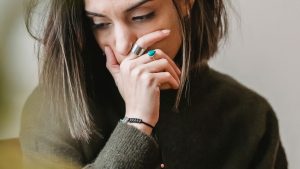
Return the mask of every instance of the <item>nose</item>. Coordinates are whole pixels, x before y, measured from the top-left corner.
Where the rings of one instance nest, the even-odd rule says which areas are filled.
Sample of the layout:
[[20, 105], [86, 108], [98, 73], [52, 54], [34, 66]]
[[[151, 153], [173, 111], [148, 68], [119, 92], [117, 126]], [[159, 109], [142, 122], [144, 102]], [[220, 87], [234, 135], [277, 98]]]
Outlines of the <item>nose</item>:
[[129, 53], [133, 44], [136, 40], [137, 38], [133, 30], [128, 26], [124, 24], [120, 24], [115, 26], [115, 49], [118, 54], [122, 56], [127, 56]]

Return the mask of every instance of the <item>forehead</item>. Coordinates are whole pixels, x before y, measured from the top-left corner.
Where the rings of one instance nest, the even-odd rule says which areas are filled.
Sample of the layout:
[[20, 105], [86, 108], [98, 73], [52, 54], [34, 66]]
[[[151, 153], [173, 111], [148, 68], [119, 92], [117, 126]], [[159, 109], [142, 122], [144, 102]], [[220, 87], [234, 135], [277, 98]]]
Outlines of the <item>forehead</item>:
[[104, 12], [109, 10], [113, 10], [115, 9], [119, 11], [123, 11], [127, 9], [127, 8], [139, 3], [146, 2], [144, 3], [148, 3], [148, 1], [152, 2], [157, 1], [161, 1], [159, 0], [84, 0], [85, 5], [85, 9], [87, 10], [96, 11], [104, 11]]

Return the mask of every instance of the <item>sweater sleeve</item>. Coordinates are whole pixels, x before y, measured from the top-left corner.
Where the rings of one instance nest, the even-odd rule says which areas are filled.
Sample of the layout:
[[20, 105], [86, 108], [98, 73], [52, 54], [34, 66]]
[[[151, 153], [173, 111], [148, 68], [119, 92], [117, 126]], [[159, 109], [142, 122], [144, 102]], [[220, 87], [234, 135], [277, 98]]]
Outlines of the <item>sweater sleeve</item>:
[[241, 104], [243, 108], [239, 108], [238, 111], [243, 113], [239, 113], [232, 122], [231, 129], [235, 133], [230, 140], [231, 142], [227, 148], [229, 153], [227, 153], [225, 159], [229, 160], [226, 163], [227, 168], [238, 168], [261, 169], [287, 169], [287, 162], [285, 153], [283, 148], [281, 144], [279, 132], [278, 121], [275, 114], [273, 110], [268, 103], [264, 100], [259, 99], [259, 101], [254, 104], [245, 105]]
[[257, 169], [264, 169], [268, 168], [277, 169], [287, 169], [287, 161], [285, 153], [281, 143], [279, 134], [278, 123], [277, 119], [273, 110], [269, 110], [266, 115], [265, 130], [259, 142], [258, 143], [250, 168]]
[[246, 105], [241, 104], [243, 108], [239, 108], [238, 111], [242, 112], [237, 115], [233, 121], [231, 126], [231, 130], [234, 131], [234, 136], [233, 134], [228, 149], [228, 153], [225, 158], [228, 160], [226, 164], [227, 168], [238, 168], [261, 169], [287, 169], [287, 164], [286, 157], [285, 153], [281, 144], [279, 132], [278, 121], [273, 110], [267, 102], [263, 100], [258, 100], [260, 101], [252, 104]]
[[23, 153], [24, 164], [25, 168], [76, 168], [101, 169], [112, 169], [121, 168], [140, 169], [155, 168], [158, 164], [158, 146], [153, 137], [147, 135], [135, 128], [126, 124], [118, 123], [114, 130], [107, 141], [100, 133], [97, 138], [96, 144], [101, 144], [102, 147], [96, 158], [91, 160], [86, 157], [84, 148], [82, 146], [82, 142], [72, 138], [67, 128], [66, 124], [60, 122], [63, 120], [57, 120], [49, 110], [44, 110], [41, 106], [39, 94], [35, 91], [29, 98], [26, 103], [23, 110], [21, 125], [20, 140]]
[[218, 94], [216, 98], [220, 98], [219, 103], [224, 103], [219, 105], [218, 110], [223, 110], [223, 113], [219, 114], [216, 117], [223, 119], [225, 125], [221, 125], [220, 132], [222, 136], [218, 142], [224, 152], [216, 151], [215, 154], [221, 154], [219, 159], [221, 168], [236, 168], [259, 169], [286, 169], [288, 165], [285, 152], [280, 140], [279, 125], [276, 115], [272, 107], [266, 99], [258, 94], [254, 91], [246, 87], [230, 77], [212, 71], [213, 78], [216, 79], [214, 89]]
[[108, 141], [97, 158], [94, 163], [88, 165], [88, 168], [94, 169], [98, 168], [109, 169], [124, 168], [133, 169], [137, 168], [146, 169], [151, 169], [155, 168], [158, 164], [158, 147], [153, 138], [148, 136], [137, 129], [131, 126], [125, 124], [119, 123]]

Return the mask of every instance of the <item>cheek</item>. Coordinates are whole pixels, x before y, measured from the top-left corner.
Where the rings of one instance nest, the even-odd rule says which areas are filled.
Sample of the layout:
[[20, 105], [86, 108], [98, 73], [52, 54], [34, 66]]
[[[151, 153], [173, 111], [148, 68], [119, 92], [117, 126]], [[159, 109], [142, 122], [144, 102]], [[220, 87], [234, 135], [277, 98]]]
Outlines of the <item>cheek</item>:
[[[170, 35], [168, 37], [154, 45], [153, 44], [153, 48], [158, 48], [164, 51], [169, 57], [173, 59], [175, 57], [179, 50], [182, 44], [181, 29], [179, 23], [179, 21], [176, 16], [172, 16], [168, 15], [168, 19], [164, 19], [161, 24], [161, 29], [170, 29], [171, 31]], [[168, 22], [165, 21], [167, 20]]]
[[172, 32], [168, 38], [166, 39], [165, 40], [162, 45], [162, 50], [166, 52], [165, 53], [171, 58], [174, 59], [174, 58], [178, 52], [182, 44], [182, 39], [180, 35], [180, 31], [177, 29], [173, 29]]
[[104, 50], [105, 42], [106, 40], [105, 41], [106, 38], [102, 36], [104, 35], [99, 35], [101, 34], [96, 31], [94, 31], [93, 34], [98, 45], [101, 49], [103, 52]]

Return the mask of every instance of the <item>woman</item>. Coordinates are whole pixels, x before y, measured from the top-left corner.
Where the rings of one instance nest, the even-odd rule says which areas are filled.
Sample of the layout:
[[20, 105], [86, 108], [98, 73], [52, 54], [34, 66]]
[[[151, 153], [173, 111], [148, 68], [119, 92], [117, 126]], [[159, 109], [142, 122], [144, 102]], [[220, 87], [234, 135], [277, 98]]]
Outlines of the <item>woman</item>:
[[[201, 0], [90, 0], [81, 1], [61, 0], [51, 0], [42, 38], [37, 38], [42, 45], [43, 51], [41, 58], [42, 63], [40, 84], [30, 97], [25, 106], [22, 119], [21, 142], [28, 164], [40, 163], [58, 167], [67, 166], [93, 168], [184, 168], [287, 168], [285, 154], [280, 141], [277, 119], [272, 109], [265, 99], [228, 76], [215, 71], [207, 66], [207, 61], [216, 53], [219, 41], [226, 35], [227, 25], [225, 5], [222, 0], [205, 1]], [[36, 4], [33, 2], [29, 15]]]

